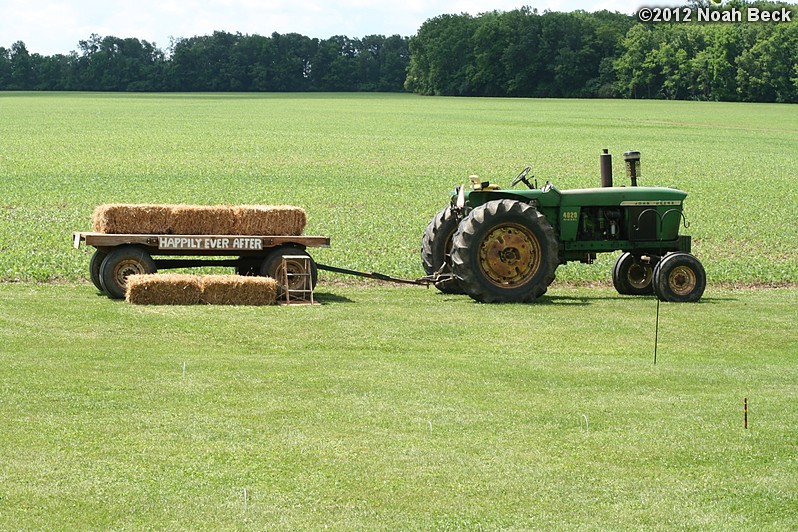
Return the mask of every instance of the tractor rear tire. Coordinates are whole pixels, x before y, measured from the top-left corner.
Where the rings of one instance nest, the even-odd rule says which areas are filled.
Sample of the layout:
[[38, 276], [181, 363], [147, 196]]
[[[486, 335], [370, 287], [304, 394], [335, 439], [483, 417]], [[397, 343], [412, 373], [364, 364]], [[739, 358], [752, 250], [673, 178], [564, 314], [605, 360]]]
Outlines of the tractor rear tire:
[[469, 296], [480, 302], [491, 303], [531, 302], [543, 295], [555, 277], [555, 271], [558, 265], [558, 243], [552, 226], [540, 212], [529, 204], [514, 200], [503, 199], [489, 202], [472, 210], [463, 220], [454, 236], [451, 256], [453, 271], [460, 280], [460, 285]]
[[[315, 262], [305, 250], [298, 247], [287, 246], [276, 248], [268, 254], [261, 264], [260, 271], [261, 275], [273, 278], [278, 284], [277, 294], [278, 298], [284, 297], [285, 291], [284, 279], [282, 261], [283, 256], [297, 255], [310, 257], [311, 279], [311, 286], [315, 289], [318, 277], [318, 270]], [[302, 262], [288, 258], [286, 266], [290, 273], [304, 273]], [[289, 289], [300, 289], [303, 285], [304, 281], [302, 277], [292, 277], [289, 281]]]
[[654, 293], [653, 282], [652, 284], [654, 267], [650, 264], [642, 262], [639, 258], [625, 251], [617, 260], [612, 272], [612, 278], [613, 284], [617, 292], [622, 295], [650, 295]]
[[112, 299], [124, 299], [126, 291], [126, 280], [128, 276], [135, 274], [147, 274], [156, 273], [157, 269], [155, 264], [148, 252], [135, 245], [122, 245], [109, 252], [101, 264], [99, 272], [99, 277], [103, 291]]
[[677, 252], [666, 256], [658, 263], [654, 270], [653, 281], [654, 292], [661, 301], [672, 302], [694, 302], [699, 300], [703, 294], [706, 284], [706, 275], [703, 266], [699, 260], [689, 253]]
[[[452, 273], [450, 256], [452, 245], [452, 238], [458, 227], [459, 220], [450, 206], [437, 213], [429, 223], [424, 232], [422, 239], [421, 251], [422, 267], [427, 275], [431, 275], [436, 272], [445, 264], [442, 273]], [[447, 294], [464, 294], [457, 278], [439, 282], [434, 285], [441, 292]]]

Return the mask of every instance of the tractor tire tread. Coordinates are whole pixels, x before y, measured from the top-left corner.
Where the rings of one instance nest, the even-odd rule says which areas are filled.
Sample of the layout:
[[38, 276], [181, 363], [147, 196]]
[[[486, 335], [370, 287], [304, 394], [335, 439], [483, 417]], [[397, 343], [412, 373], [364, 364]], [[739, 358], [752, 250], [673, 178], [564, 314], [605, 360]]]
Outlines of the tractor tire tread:
[[[548, 286], [556, 279], [555, 271], [559, 264], [558, 251], [558, 242], [553, 228], [544, 215], [531, 205], [511, 199], [504, 199], [491, 201], [473, 209], [469, 215], [464, 218], [453, 238], [452, 257], [452, 268], [459, 280], [461, 286], [469, 296], [480, 302], [490, 303], [532, 302], [546, 293]], [[490, 229], [497, 225], [492, 222], [497, 219], [506, 219], [525, 220], [531, 228], [536, 228], [542, 257], [539, 269], [525, 286], [510, 290], [499, 288], [484, 280], [484, 275], [473, 259], [471, 251], [481, 243], [476, 241]]]
[[[456, 231], [459, 222], [451, 206], [447, 206], [436, 214], [428, 224], [422, 237], [421, 250], [422, 266], [427, 276], [437, 272], [446, 259], [446, 252], [447, 242]], [[434, 284], [440, 292], [447, 294], [464, 294], [457, 279], [445, 281]]]

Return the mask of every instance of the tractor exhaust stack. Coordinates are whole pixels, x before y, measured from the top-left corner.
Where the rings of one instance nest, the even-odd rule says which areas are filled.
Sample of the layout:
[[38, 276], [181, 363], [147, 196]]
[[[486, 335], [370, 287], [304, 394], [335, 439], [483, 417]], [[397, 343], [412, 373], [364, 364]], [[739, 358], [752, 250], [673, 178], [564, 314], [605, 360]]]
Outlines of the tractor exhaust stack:
[[608, 149], [603, 149], [603, 152], [600, 156], [600, 164], [601, 186], [604, 187], [613, 187], [612, 170], [612, 157], [610, 153], [609, 155]]

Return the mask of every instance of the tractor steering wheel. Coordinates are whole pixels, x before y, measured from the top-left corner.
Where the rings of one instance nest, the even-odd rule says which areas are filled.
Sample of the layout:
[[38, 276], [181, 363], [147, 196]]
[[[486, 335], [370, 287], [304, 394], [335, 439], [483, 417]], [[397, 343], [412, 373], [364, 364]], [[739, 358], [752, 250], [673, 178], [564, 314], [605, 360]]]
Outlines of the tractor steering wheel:
[[529, 172], [531, 171], [531, 167], [526, 167], [512, 182], [510, 186], [512, 188], [520, 182], [526, 184], [529, 189], [535, 189], [529, 182], [526, 177]]

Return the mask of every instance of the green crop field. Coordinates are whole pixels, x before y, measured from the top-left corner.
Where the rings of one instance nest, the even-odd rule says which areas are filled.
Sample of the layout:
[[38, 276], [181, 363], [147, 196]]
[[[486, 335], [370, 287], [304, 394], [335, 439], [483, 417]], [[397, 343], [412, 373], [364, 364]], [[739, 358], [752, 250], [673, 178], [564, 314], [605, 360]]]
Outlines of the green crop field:
[[[686, 210], [696, 254], [705, 265], [710, 283], [794, 284], [798, 279], [795, 166], [798, 149], [798, 112], [790, 105], [731, 104], [694, 102], [426, 98], [410, 95], [177, 95], [20, 94], [0, 93], [0, 177], [4, 186], [0, 204], [0, 278], [7, 280], [84, 279], [89, 255], [70, 249], [70, 232], [89, 229], [89, 217], [95, 205], [111, 202], [157, 202], [214, 204], [293, 203], [306, 208], [310, 217], [308, 233], [331, 236], [332, 248], [315, 256], [321, 262], [406, 276], [422, 275], [419, 256], [420, 237], [430, 217], [448, 202], [448, 192], [473, 173], [505, 185], [528, 164], [540, 183], [551, 180], [561, 189], [599, 185], [598, 155], [607, 147], [615, 156], [616, 183], [622, 183], [622, 153], [633, 148], [642, 152], [642, 184], [673, 186], [689, 191]], [[607, 281], [613, 258], [608, 256], [592, 267], [575, 264], [558, 269], [558, 278], [565, 281]]]
[[[798, 115], [793, 106], [691, 102], [426, 98], [411, 95], [245, 94], [45, 94], [0, 92], [0, 482], [0, 529], [336, 530], [622, 529], [785, 530], [798, 528], [798, 275], [795, 155], [798, 151]], [[616, 185], [623, 183], [622, 152], [642, 151], [642, 184], [673, 186], [689, 191], [685, 208], [694, 251], [706, 267], [709, 286], [700, 303], [658, 305], [653, 297], [618, 296], [608, 285], [614, 256], [601, 257], [594, 266], [567, 264], [544, 298], [532, 305], [484, 305], [422, 288], [349, 281], [321, 272], [316, 307], [140, 307], [105, 298], [87, 281], [90, 250], [71, 248], [71, 231], [88, 230], [95, 205], [114, 202], [225, 204], [286, 203], [303, 206], [310, 217], [306, 233], [331, 236], [332, 248], [312, 251], [318, 262], [409, 277], [421, 276], [420, 237], [431, 216], [448, 202], [448, 192], [474, 174], [506, 185], [524, 166], [563, 189], [598, 185], [600, 149], [614, 153]], [[749, 403], [749, 428], [744, 428], [743, 399]]]

